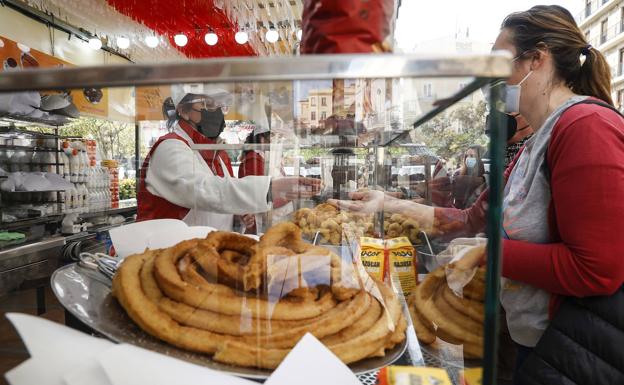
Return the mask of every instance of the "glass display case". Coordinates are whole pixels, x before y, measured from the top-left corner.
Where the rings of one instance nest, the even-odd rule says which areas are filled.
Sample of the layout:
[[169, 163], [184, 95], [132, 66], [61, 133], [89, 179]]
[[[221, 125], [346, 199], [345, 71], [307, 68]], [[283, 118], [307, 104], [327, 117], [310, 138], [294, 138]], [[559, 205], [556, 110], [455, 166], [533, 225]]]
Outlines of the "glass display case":
[[[144, 147], [136, 162], [143, 165], [138, 180], [139, 219], [174, 218], [193, 226], [208, 226], [223, 232], [126, 258], [111, 285], [76, 285], [81, 268], [73, 266], [72, 274], [55, 273], [57, 284], [66, 285], [61, 302], [79, 318], [113, 340], [134, 343], [219, 370], [254, 378], [265, 378], [307, 331], [313, 334], [358, 375], [370, 375], [389, 365], [443, 367], [454, 384], [478, 372], [483, 384], [495, 384], [497, 347], [502, 175], [505, 140], [501, 117], [489, 119], [489, 136], [485, 135], [485, 111], [501, 101], [501, 90], [488, 85], [509, 75], [511, 58], [506, 52], [487, 55], [432, 57], [401, 55], [332, 55], [283, 58], [235, 58], [155, 65], [114, 66], [0, 74], [0, 91], [55, 90], [94, 87], [135, 87], [138, 137]], [[85, 305], [94, 312], [72, 311], [84, 297], [70, 292], [86, 287], [94, 291]], [[487, 244], [487, 264], [478, 268], [469, 263]], [[468, 210], [486, 202], [489, 210], [479, 212], [477, 220], [466, 220]], [[487, 86], [487, 98], [478, 90]]]

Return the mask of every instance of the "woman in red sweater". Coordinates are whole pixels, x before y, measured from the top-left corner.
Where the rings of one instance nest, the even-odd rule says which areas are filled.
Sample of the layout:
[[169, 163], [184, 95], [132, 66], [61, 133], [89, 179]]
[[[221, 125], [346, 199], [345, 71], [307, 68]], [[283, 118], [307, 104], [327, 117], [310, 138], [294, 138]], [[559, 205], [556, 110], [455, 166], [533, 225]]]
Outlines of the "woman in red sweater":
[[[503, 264], [501, 286], [501, 302], [506, 312], [508, 327], [512, 338], [519, 346], [519, 357], [524, 357], [536, 345], [564, 297], [610, 296], [624, 284], [624, 198], [624, 118], [610, 109], [593, 103], [612, 105], [609, 68], [602, 54], [590, 45], [568, 11], [558, 6], [536, 6], [527, 11], [511, 14], [504, 21], [493, 49], [509, 50], [514, 56], [512, 74], [507, 81], [507, 86], [519, 87], [519, 93], [507, 92], [506, 114], [520, 113], [536, 131], [505, 173], [506, 181], [503, 203]], [[442, 226], [448, 231], [456, 224], [455, 234], [473, 235], [484, 229], [487, 193], [483, 194], [475, 204], [467, 210], [435, 209], [373, 193], [354, 196], [364, 202], [338, 202], [343, 207], [359, 210], [376, 210], [382, 205], [386, 213], [399, 212]]]

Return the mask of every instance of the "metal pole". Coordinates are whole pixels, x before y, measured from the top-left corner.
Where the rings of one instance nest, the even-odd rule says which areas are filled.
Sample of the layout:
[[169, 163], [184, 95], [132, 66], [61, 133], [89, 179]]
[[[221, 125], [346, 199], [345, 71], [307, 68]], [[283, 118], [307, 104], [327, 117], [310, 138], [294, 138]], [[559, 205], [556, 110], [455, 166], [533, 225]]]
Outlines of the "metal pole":
[[496, 381], [499, 325], [499, 300], [502, 244], [502, 206], [503, 180], [503, 157], [506, 144], [506, 137], [504, 121], [504, 114], [495, 112], [495, 106], [504, 94], [501, 86], [491, 87], [490, 98], [490, 111], [492, 111], [489, 121], [489, 129], [491, 134], [489, 148], [491, 156], [491, 164], [489, 182], [488, 218], [486, 229], [488, 240], [485, 303], [484, 344], [484, 367], [482, 381], [483, 385], [495, 385]]
[[138, 194], [138, 189], [140, 181], [140, 170], [141, 166], [140, 151], [140, 126], [137, 121], [135, 124], [135, 149], [134, 147], [135, 155], [135, 178], [136, 182], [135, 186], [135, 190]]

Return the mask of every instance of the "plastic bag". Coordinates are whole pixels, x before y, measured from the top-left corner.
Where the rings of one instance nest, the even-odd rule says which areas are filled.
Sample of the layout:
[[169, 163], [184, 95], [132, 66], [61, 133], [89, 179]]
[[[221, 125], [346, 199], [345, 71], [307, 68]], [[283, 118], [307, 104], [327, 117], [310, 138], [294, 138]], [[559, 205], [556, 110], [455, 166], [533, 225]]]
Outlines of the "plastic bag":
[[478, 265], [468, 269], [457, 267], [455, 263], [464, 258], [478, 258], [480, 253], [480, 249], [487, 245], [487, 238], [479, 237], [473, 238], [457, 238], [451, 241], [447, 248], [439, 254], [436, 259], [439, 265], [446, 265], [445, 272], [448, 285], [456, 294], [461, 295], [463, 288], [474, 278]]

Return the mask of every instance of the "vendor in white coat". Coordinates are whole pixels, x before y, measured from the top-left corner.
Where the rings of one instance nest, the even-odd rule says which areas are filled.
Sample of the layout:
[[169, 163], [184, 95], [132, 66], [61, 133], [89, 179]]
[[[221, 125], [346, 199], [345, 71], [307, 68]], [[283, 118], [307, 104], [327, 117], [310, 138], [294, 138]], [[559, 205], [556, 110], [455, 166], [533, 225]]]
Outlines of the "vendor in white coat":
[[241, 179], [232, 178], [228, 160], [222, 151], [192, 151], [191, 146], [195, 144], [214, 143], [214, 139], [222, 130], [225, 123], [222, 108], [226, 108], [231, 97], [227, 92], [217, 90], [205, 91], [201, 85], [172, 86], [172, 97], [175, 108], [175, 123], [171, 132], [158, 139], [147, 156], [141, 169], [138, 193], [138, 221], [165, 218], [180, 219], [190, 225], [210, 226], [223, 230], [232, 230], [232, 214], [260, 213], [270, 210], [273, 198], [278, 199], [310, 196], [318, 193], [319, 181], [306, 178], [272, 178], [265, 176], [251, 176]]

